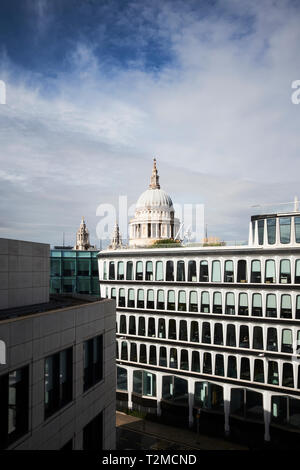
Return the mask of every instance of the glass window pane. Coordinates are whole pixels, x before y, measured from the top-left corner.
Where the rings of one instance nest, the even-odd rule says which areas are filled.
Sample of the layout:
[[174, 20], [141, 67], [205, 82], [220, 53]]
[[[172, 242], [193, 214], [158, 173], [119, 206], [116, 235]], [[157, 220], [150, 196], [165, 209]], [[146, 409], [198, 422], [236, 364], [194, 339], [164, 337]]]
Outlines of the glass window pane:
[[279, 219], [280, 229], [280, 243], [281, 243], [285, 244], [290, 243], [291, 222], [291, 218], [289, 217], [282, 217]]

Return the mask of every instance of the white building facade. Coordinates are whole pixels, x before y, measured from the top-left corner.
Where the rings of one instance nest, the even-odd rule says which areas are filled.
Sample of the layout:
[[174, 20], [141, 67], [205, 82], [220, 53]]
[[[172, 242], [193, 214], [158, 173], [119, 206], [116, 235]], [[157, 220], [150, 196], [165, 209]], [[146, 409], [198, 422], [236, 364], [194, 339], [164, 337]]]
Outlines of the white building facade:
[[290, 441], [300, 439], [300, 349], [300, 255], [300, 212], [296, 211], [288, 213], [253, 216], [250, 223], [249, 242], [246, 246], [134, 248], [101, 251], [98, 256], [101, 296], [116, 299], [117, 311], [117, 401], [119, 409], [134, 409], [160, 416], [168, 422], [177, 421], [204, 432], [208, 430], [221, 435], [244, 436], [246, 442], [250, 435], [261, 441], [281, 442], [284, 435]]

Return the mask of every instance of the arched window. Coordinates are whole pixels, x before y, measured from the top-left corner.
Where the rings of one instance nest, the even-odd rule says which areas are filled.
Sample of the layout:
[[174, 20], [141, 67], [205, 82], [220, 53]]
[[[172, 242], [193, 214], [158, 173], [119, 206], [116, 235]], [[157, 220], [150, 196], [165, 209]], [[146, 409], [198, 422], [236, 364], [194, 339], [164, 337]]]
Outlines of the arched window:
[[164, 280], [163, 275], [163, 262], [161, 261], [157, 261], [156, 264], [156, 277], [155, 275], [156, 281], [162, 281]]
[[228, 361], [227, 376], [230, 378], [237, 378], [237, 366], [236, 357], [234, 356], [228, 356]]
[[181, 311], [186, 311], [186, 295], [185, 291], [179, 291], [178, 296], [178, 310]]
[[235, 326], [231, 324], [227, 325], [227, 331], [226, 342], [226, 346], [236, 347], [236, 339], [235, 330]]
[[212, 282], [221, 282], [221, 266], [220, 261], [216, 260], [212, 262]]
[[146, 345], [142, 344], [140, 346], [140, 351], [139, 362], [142, 363], [147, 363], [147, 354]]
[[246, 293], [240, 293], [239, 296], [239, 300], [238, 315], [245, 315], [245, 316], [249, 315], [248, 300], [248, 294]]
[[136, 335], [136, 321], [135, 316], [130, 316], [129, 319], [129, 334], [132, 335]]
[[200, 372], [200, 361], [199, 352], [197, 351], [192, 351], [192, 366], [191, 370], [194, 372]]
[[268, 384], [275, 385], [279, 385], [279, 384], [278, 363], [274, 361], [268, 361]]
[[183, 260], [179, 260], [178, 262], [177, 260], [177, 281], [182, 282], [186, 281], [185, 280], [185, 264]]
[[279, 218], [280, 236], [280, 243], [285, 244], [286, 244], [290, 243], [291, 225], [291, 218], [289, 217], [281, 217]]
[[196, 291], [192, 291], [190, 292], [189, 303], [189, 312], [198, 312], [198, 296]]
[[132, 261], [128, 261], [126, 265], [126, 280], [133, 280], [133, 263]]
[[162, 347], [164, 346], [160, 347], [159, 362], [159, 366], [166, 367], [167, 367], [167, 352], [166, 347]]
[[125, 315], [121, 315], [120, 318], [120, 327], [119, 329], [120, 333], [126, 334], [127, 333], [126, 326], [126, 317]]
[[256, 316], [261, 317], [262, 315], [262, 298], [261, 294], [257, 293], [254, 293], [252, 297], [252, 316]]
[[109, 280], [114, 280], [115, 278], [115, 265], [113, 261], [112, 260], [109, 264]]
[[264, 349], [263, 344], [263, 331], [262, 327], [256, 326], [255, 326], [253, 330], [253, 349], [263, 350]]
[[210, 292], [204, 291], [201, 294], [201, 312], [205, 313], [209, 313], [210, 311], [209, 293]]
[[282, 294], [281, 299], [281, 306], [280, 317], [283, 318], [292, 318], [292, 314], [291, 297], [289, 294]]
[[297, 295], [296, 300], [296, 319], [300, 319], [300, 295]]
[[153, 265], [152, 261], [147, 261], [146, 264], [146, 280], [151, 280], [152, 282], [153, 278]]
[[156, 350], [156, 346], [151, 345], [150, 347], [149, 356], [149, 364], [152, 365], [156, 365], [157, 363]]
[[139, 326], [138, 335], [141, 336], [145, 336], [146, 332], [145, 323], [145, 317], [139, 317]]
[[186, 320], [180, 320], [179, 331], [179, 340], [182, 341], [188, 341], [187, 328], [187, 324]]
[[196, 261], [192, 260], [191, 259], [188, 263], [188, 280], [189, 282], [193, 282], [197, 281], [196, 266]]
[[214, 329], [214, 344], [217, 345], [223, 345], [223, 325], [220, 323], [216, 323]]
[[137, 347], [136, 343], [131, 343], [130, 346], [130, 361], [133, 362], [138, 362], [137, 357]]
[[128, 301], [127, 306], [130, 308], [134, 308], [135, 306], [135, 302], [134, 289], [129, 289], [128, 292]]
[[170, 319], [169, 322], [169, 330], [168, 339], [175, 340], [176, 340], [176, 321], [174, 319]]
[[265, 267], [265, 283], [274, 283], [276, 282], [275, 265], [275, 261], [270, 259], [268, 260], [266, 260]]
[[174, 280], [174, 262], [170, 260], [166, 262], [166, 281], [173, 282]]
[[240, 379], [243, 380], [250, 380], [250, 363], [249, 358], [242, 357], [241, 360], [241, 364]]
[[274, 294], [267, 294], [266, 303], [266, 317], [277, 317], [277, 308], [276, 295]]
[[285, 363], [283, 364], [282, 379], [282, 386], [285, 387], [294, 388], [293, 366], [291, 363]]
[[270, 327], [269, 327], [267, 331], [267, 350], [270, 351], [278, 351], [278, 347], [277, 332], [276, 328]]
[[291, 283], [291, 271], [290, 260], [286, 259], [284, 259], [280, 261], [280, 283]]
[[294, 352], [293, 351], [293, 347], [292, 344], [293, 344], [292, 339], [292, 330], [290, 329], [283, 329], [282, 332], [282, 341], [281, 352], [290, 353]]
[[153, 289], [149, 289], [147, 292], [147, 309], [154, 309], [154, 291]]
[[157, 295], [157, 309], [162, 310], [166, 309], [165, 308], [164, 291], [162, 290], [158, 290]]
[[119, 261], [118, 263], [118, 267], [117, 278], [119, 280], [124, 280], [124, 263], [123, 261]]
[[119, 289], [119, 299], [118, 306], [121, 307], [125, 307], [125, 290], [126, 289], [123, 288]]
[[300, 259], [297, 259], [295, 265], [295, 284], [300, 284]]
[[175, 310], [175, 294], [174, 290], [170, 290], [168, 291], [167, 304], [167, 310]]
[[202, 327], [202, 343], [206, 343], [210, 344], [211, 343], [211, 339], [210, 324], [207, 322], [203, 322]]
[[142, 289], [138, 289], [137, 296], [137, 308], [144, 308], [144, 290]]
[[243, 282], [243, 283], [247, 282], [247, 265], [246, 260], [238, 260], [237, 271], [237, 282]]
[[251, 264], [251, 283], [261, 283], [261, 262], [258, 260], [253, 260]]
[[208, 282], [209, 280], [208, 266], [208, 262], [204, 260], [200, 262], [200, 282]]
[[187, 350], [183, 349], [180, 352], [180, 369], [185, 370], [189, 370], [188, 352]]
[[234, 282], [234, 270], [233, 261], [231, 260], [227, 260], [225, 261], [224, 274], [224, 282], [230, 283], [228, 282]]
[[215, 361], [215, 375], [220, 376], [224, 376], [224, 359], [223, 355], [220, 354], [216, 354]]
[[152, 317], [151, 316], [148, 320], [148, 337], [154, 337], [156, 336], [155, 331], [155, 319]]
[[235, 300], [234, 293], [230, 292], [226, 293], [226, 300], [225, 309], [225, 313], [229, 315], [235, 315]]
[[240, 332], [239, 347], [244, 348], [249, 348], [249, 329], [247, 325], [241, 325], [240, 328]]
[[197, 321], [192, 321], [191, 324], [191, 330], [190, 341], [193, 342], [199, 342], [199, 326]]
[[158, 337], [161, 338], [166, 338], [166, 332], [165, 323], [165, 319], [159, 318], [158, 325]]
[[116, 288], [112, 288], [111, 291], [111, 299], [116, 299]]
[[128, 387], [127, 382], [127, 369], [119, 367], [117, 367], [117, 389], [120, 390], [127, 391]]
[[143, 280], [143, 265], [142, 261], [137, 261], [136, 264], [136, 280]]
[[122, 341], [121, 346], [121, 360], [126, 360], [127, 362], [128, 358], [128, 346], [126, 341]]
[[209, 353], [205, 352], [203, 356], [203, 373], [206, 374], [212, 374], [212, 366], [211, 353]]
[[213, 313], [220, 314], [222, 314], [222, 299], [221, 292], [214, 292], [213, 297]]
[[264, 383], [264, 367], [263, 360], [259, 359], [255, 359], [254, 364], [254, 381]]
[[177, 349], [173, 348], [170, 348], [170, 360], [169, 367], [172, 368], [176, 368], [177, 370], [178, 366], [177, 353]]

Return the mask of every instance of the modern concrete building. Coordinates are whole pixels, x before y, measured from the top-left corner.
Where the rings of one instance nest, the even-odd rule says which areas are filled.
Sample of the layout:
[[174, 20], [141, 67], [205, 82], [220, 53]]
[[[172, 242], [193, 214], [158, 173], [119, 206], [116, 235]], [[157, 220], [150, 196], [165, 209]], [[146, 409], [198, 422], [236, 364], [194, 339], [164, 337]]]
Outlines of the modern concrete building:
[[29, 305], [37, 303], [47, 302], [49, 298], [49, 277], [50, 255], [50, 246], [45, 244], [0, 238], [0, 309]]
[[[95, 450], [115, 448], [115, 302], [107, 299], [95, 301], [91, 296], [56, 295], [49, 298], [49, 293], [41, 302], [29, 305], [0, 309], [0, 448], [5, 449], [31, 450], [80, 449]], [[38, 252], [46, 253], [49, 267], [49, 245], [26, 243], [27, 262], [34, 267], [33, 255]], [[0, 240], [3, 252], [10, 243], [6, 240]], [[38, 298], [34, 287], [30, 286], [32, 299]], [[22, 262], [22, 272], [26, 272], [26, 261]], [[20, 281], [19, 289], [25, 291], [24, 284]], [[24, 243], [13, 241], [22, 247]], [[19, 296], [18, 304], [22, 303]]]

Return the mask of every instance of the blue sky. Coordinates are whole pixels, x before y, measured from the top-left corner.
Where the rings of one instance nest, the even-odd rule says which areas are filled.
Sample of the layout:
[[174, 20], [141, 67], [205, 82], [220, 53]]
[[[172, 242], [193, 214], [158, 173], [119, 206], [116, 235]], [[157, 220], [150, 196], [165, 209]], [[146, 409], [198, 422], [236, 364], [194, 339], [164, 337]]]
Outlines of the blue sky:
[[299, 191], [300, 106], [291, 103], [291, 82], [300, 78], [300, 6], [298, 1], [244, 0], [203, 1], [197, 0], [148, 1], [112, 0], [2, 0], [0, 14], [0, 79], [5, 81], [7, 89], [7, 105], [0, 105], [0, 236], [54, 243], [61, 243], [63, 231], [67, 242], [72, 243], [82, 215], [86, 217], [92, 240], [96, 243], [97, 206], [102, 203], [117, 204], [118, 195], [127, 195], [131, 205], [149, 184], [153, 155], [157, 158], [162, 187], [171, 195], [174, 203], [204, 203], [209, 233], [230, 240], [247, 238], [248, 222], [254, 204], [291, 201]]

